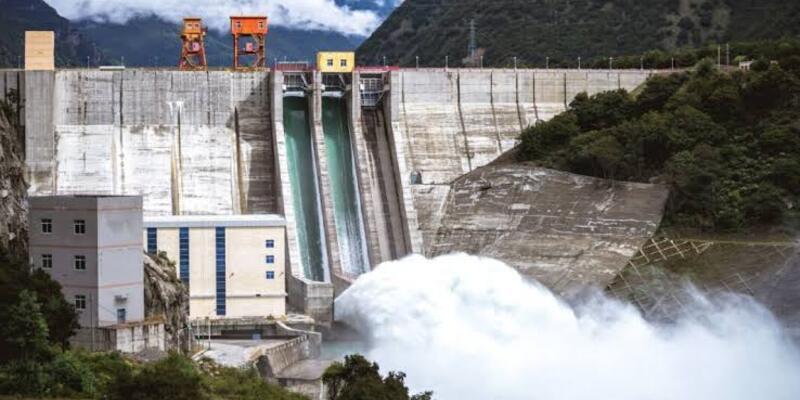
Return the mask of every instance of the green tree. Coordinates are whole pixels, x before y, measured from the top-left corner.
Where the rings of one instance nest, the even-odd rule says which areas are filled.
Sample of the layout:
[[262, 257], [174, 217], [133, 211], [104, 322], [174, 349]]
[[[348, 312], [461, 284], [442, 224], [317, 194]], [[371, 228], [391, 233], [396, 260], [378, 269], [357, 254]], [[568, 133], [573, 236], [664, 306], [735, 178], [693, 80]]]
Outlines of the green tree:
[[27, 289], [19, 292], [17, 302], [8, 309], [2, 328], [2, 333], [9, 348], [7, 349], [13, 358], [26, 361], [35, 360], [45, 360], [52, 356], [52, 350], [48, 340], [48, 328], [35, 294]]
[[201, 400], [209, 398], [207, 388], [200, 371], [196, 367], [191, 360], [176, 354], [171, 354], [165, 359], [146, 365], [137, 373], [119, 376], [113, 381], [108, 389], [107, 398], [111, 399], [150, 400], [158, 399], [185, 400]]
[[[73, 306], [64, 299], [60, 284], [52, 279], [49, 274], [39, 269], [32, 270], [26, 262], [13, 257], [4, 250], [0, 248], [0, 320], [6, 320], [11, 306], [17, 301], [20, 292], [24, 290], [34, 293], [41, 312], [47, 325], [48, 341], [65, 349], [68, 345], [68, 340], [78, 327], [78, 315]], [[0, 362], [8, 360], [13, 356], [7, 352], [12, 347], [6, 342], [14, 338], [6, 337], [0, 337]]]
[[329, 391], [328, 396], [329, 400], [357, 400], [370, 399], [393, 400], [429, 400], [433, 397], [431, 392], [410, 396], [408, 389], [405, 385], [405, 374], [398, 372], [390, 372], [385, 379], [380, 375], [378, 363], [371, 363], [361, 355], [351, 355], [346, 357], [344, 363], [335, 363], [328, 368], [323, 376], [323, 380]]
[[624, 90], [618, 90], [616, 91], [603, 92], [590, 97], [585, 93], [578, 94], [570, 105], [577, 118], [578, 124], [583, 132], [607, 128], [616, 125], [627, 119], [632, 117], [632, 112], [636, 107], [630, 95]]

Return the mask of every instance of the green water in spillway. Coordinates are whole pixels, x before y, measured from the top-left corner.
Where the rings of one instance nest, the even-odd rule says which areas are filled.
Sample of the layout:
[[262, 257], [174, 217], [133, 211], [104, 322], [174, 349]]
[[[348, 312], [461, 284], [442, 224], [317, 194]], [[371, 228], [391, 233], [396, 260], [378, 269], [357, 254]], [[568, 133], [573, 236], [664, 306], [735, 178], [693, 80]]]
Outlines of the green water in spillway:
[[342, 262], [342, 268], [347, 274], [356, 276], [368, 271], [368, 263], [360, 199], [356, 183], [355, 166], [349, 128], [347, 121], [348, 115], [344, 100], [339, 98], [323, 98], [322, 109], [324, 114], [322, 118], [328, 169], [334, 206], [334, 212], [337, 235]]
[[286, 97], [283, 104], [284, 116], [284, 126], [286, 134], [286, 146], [288, 166], [297, 230], [297, 236], [301, 261], [306, 278], [316, 281], [325, 281], [325, 271], [327, 264], [323, 247], [325, 243], [322, 228], [321, 209], [315, 167], [315, 156], [313, 150], [310, 129], [307, 99], [300, 97]]

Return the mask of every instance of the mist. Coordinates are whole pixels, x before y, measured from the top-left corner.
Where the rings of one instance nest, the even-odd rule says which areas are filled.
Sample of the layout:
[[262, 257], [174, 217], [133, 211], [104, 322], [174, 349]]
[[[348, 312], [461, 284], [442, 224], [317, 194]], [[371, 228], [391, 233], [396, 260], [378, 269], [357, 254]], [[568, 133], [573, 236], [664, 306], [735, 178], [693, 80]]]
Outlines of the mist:
[[[374, 12], [366, 10], [355, 10], [346, 5], [339, 6], [332, 0], [196, 0], [192, 1], [176, 0], [44, 0], [63, 16], [71, 20], [90, 20], [123, 24], [134, 17], [156, 15], [165, 20], [177, 23], [186, 16], [195, 16], [203, 18], [206, 26], [224, 33], [229, 29], [229, 15], [268, 15], [272, 24], [304, 30], [318, 29], [338, 32], [344, 34], [365, 36], [371, 33], [381, 22], [380, 17]], [[375, 4], [384, 4], [383, 0]]]
[[398, 370], [408, 373], [407, 382], [414, 392], [433, 390], [435, 399], [727, 399], [800, 399], [800, 352], [785, 334], [780, 324], [766, 309], [747, 297], [732, 295], [710, 298], [697, 295], [692, 309], [673, 323], [662, 325], [647, 322], [633, 306], [597, 294], [576, 305], [569, 305], [540, 285], [527, 282], [516, 271], [499, 261], [460, 254], [431, 259], [415, 256], [384, 264], [362, 277], [335, 302], [336, 319], [358, 330], [369, 343], [366, 356], [380, 364], [382, 372]]

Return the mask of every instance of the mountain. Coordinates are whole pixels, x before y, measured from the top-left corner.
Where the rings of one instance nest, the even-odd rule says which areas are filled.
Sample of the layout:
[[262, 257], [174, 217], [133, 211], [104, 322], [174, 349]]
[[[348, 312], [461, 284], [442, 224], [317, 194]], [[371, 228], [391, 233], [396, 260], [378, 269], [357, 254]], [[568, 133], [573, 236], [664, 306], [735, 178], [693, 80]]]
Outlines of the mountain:
[[62, 17], [51, 7], [41, 0], [0, 0], [0, 67], [16, 67], [23, 61], [24, 49], [24, 31], [29, 30], [53, 30], [56, 34], [56, 63], [60, 66], [71, 66], [82, 65], [86, 63], [87, 57], [95, 63], [102, 61], [102, 55], [93, 42], [89, 40], [66, 19]]
[[655, 49], [667, 50], [719, 42], [767, 39], [800, 34], [800, 2], [780, 0], [494, 0], [405, 0], [358, 49], [359, 63], [376, 65], [385, 56], [390, 64], [409, 66], [415, 64], [415, 57], [419, 55], [421, 66], [441, 66], [448, 55], [452, 65], [467, 61], [470, 25], [474, 20], [477, 55], [484, 55], [484, 63], [490, 65], [508, 65], [515, 55], [522, 64], [543, 65], [547, 56], [554, 63], [565, 62], [574, 64], [577, 57], [589, 58], [633, 54]]
[[[179, 23], [164, 20], [156, 15], [141, 15], [122, 24], [107, 22], [99, 22], [89, 19], [72, 22], [62, 17], [51, 7], [42, 0], [0, 0], [0, 67], [15, 67], [24, 54], [24, 31], [33, 29], [54, 30], [56, 34], [57, 67], [85, 66], [88, 58], [92, 66], [104, 63], [116, 64], [123, 62], [129, 66], [176, 66], [180, 55]], [[322, 30], [303, 30], [272, 25], [267, 40], [268, 60], [304, 60], [313, 61], [318, 50], [352, 50], [358, 47], [365, 37]], [[228, 66], [232, 64], [232, 45], [229, 33], [210, 30], [207, 39], [207, 50], [209, 66]], [[395, 8], [395, 0], [335, 0], [336, 4], [356, 10], [369, 10], [384, 18]]]
[[[120, 63], [123, 57], [127, 66], [166, 66], [177, 65], [181, 46], [179, 25], [152, 15], [134, 18], [123, 24], [117, 24], [104, 22], [82, 21], [77, 23], [78, 28], [101, 47], [112, 63]], [[364, 37], [348, 36], [334, 32], [315, 30], [310, 31], [290, 29], [280, 26], [271, 26], [267, 41], [267, 57], [271, 64], [273, 58], [295, 60], [313, 60], [317, 50], [353, 50], [363, 41]], [[209, 66], [230, 66], [232, 62], [232, 40], [229, 33], [210, 30], [205, 40]]]

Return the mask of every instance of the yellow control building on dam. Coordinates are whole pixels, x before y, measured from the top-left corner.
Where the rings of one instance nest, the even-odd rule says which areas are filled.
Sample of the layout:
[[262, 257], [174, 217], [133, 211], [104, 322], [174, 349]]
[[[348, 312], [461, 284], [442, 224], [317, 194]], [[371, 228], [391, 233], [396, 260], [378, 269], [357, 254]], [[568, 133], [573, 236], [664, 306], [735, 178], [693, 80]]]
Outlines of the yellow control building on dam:
[[165, 252], [168, 258], [175, 262], [178, 276], [190, 290], [190, 319], [205, 318], [279, 317], [286, 314], [285, 237], [285, 219], [277, 215], [229, 215], [225, 216], [178, 216], [144, 217], [144, 237], [145, 249], [149, 253]]
[[323, 73], [352, 73], [355, 68], [355, 52], [322, 51], [317, 53], [317, 70]]

